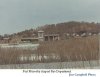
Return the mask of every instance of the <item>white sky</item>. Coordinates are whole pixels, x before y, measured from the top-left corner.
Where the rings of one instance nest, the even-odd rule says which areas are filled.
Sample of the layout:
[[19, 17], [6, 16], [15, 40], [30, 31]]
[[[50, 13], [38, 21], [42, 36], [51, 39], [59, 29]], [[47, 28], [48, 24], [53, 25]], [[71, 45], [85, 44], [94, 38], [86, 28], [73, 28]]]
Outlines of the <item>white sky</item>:
[[77, 21], [87, 21], [92, 22], [92, 21], [96, 22], [100, 22], [100, 0], [0, 0], [0, 34], [5, 34], [5, 33], [7, 34], [16, 32], [21, 31], [23, 30], [32, 28], [46, 24], [59, 23], [61, 22], [74, 21], [72, 20]]

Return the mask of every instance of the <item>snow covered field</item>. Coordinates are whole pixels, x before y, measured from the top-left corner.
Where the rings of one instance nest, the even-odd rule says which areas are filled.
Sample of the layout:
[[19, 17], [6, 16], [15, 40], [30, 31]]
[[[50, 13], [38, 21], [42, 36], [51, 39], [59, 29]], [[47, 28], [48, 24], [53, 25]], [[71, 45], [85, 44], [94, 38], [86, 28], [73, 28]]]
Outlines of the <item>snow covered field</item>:
[[0, 65], [0, 69], [100, 69], [100, 61], [96, 60], [92, 61], [80, 61], [66, 62], [60, 62], [46, 63], [38, 63], [24, 64], [18, 64], [4, 65]]
[[3, 48], [16, 48], [29, 49], [38, 49], [36, 48], [40, 45], [38, 44], [26, 43], [22, 43], [24, 44], [0, 44], [0, 47]]

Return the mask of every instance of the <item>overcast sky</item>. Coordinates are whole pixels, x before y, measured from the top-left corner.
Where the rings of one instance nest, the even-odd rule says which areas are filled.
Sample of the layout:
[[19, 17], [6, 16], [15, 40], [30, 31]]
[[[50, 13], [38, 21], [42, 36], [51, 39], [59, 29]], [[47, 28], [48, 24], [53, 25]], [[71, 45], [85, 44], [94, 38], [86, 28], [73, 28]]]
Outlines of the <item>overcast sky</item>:
[[7, 33], [5, 34], [13, 33], [27, 29], [34, 28], [38, 26], [40, 26], [46, 24], [58, 23], [62, 22], [73, 21], [87, 21], [92, 22], [92, 21], [96, 22], [100, 22], [100, 0], [0, 0], [0, 34], [4, 34]]

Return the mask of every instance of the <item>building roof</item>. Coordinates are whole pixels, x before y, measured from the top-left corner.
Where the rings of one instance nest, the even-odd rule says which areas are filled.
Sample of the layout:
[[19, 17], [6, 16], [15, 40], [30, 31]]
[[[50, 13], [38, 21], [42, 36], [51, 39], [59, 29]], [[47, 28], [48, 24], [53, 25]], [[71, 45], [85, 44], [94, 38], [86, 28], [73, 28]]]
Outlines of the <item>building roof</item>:
[[32, 40], [37, 39], [39, 38], [21, 38], [25, 40], [31, 39]]
[[59, 36], [59, 34], [46, 34], [43, 36]]
[[45, 32], [41, 30], [40, 30], [37, 32]]
[[4, 40], [8, 40], [10, 38], [3, 38]]

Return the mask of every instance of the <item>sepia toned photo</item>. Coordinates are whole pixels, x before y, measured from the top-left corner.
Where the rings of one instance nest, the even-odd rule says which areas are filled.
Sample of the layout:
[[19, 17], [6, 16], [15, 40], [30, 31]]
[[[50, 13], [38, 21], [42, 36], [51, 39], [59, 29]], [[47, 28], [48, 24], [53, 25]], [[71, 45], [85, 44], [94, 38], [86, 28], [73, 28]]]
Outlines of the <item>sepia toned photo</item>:
[[99, 11], [100, 4], [100, 0], [0, 0], [0, 69], [100, 69], [100, 15], [100, 9]]

